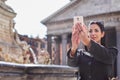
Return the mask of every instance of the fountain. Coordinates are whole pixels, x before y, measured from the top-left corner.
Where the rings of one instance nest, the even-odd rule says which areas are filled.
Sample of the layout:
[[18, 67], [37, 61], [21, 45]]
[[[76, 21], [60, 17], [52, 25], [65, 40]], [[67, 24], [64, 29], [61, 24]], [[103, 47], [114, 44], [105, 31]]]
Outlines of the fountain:
[[[77, 76], [76, 73], [78, 70], [77, 68], [69, 67], [70, 66], [56, 65], [50, 64], [50, 60], [49, 57], [50, 57], [46, 51], [45, 50], [41, 50], [41, 53], [36, 56], [34, 52], [30, 46], [30, 45], [27, 44], [27, 42], [23, 41], [20, 40], [17, 32], [14, 28], [14, 24], [15, 24], [13, 19], [16, 15], [16, 14], [12, 8], [5, 4], [5, 2], [8, 0], [0, 0], [0, 80], [77, 80]], [[30, 61], [30, 57], [32, 54], [33, 62]]]
[[34, 63], [37, 64], [38, 63], [37, 58], [32, 48], [30, 46], [29, 50], [30, 50], [33, 57]]

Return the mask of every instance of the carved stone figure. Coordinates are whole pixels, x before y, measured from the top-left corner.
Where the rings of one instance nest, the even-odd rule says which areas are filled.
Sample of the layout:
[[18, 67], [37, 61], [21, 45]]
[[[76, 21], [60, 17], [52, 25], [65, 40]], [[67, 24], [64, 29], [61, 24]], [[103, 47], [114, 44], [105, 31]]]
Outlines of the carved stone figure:
[[41, 49], [40, 54], [39, 52], [37, 57], [38, 59], [38, 63], [41, 64], [51, 64], [51, 61], [49, 53], [48, 54], [47, 50], [43, 49]]

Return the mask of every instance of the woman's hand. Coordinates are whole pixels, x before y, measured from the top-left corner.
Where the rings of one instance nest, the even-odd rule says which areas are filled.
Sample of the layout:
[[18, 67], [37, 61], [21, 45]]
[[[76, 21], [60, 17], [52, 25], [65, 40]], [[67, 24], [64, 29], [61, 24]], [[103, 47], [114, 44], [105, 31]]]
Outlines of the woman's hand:
[[72, 46], [71, 50], [73, 51], [77, 51], [75, 50], [79, 47], [78, 46], [80, 43], [79, 31], [78, 26], [79, 28], [78, 23], [74, 25], [73, 24], [72, 31], [72, 39], [71, 37]]
[[109, 77], [109, 80], [119, 80], [119, 78], [118, 77], [114, 77], [110, 79]]
[[86, 26], [84, 25], [82, 26], [81, 24], [77, 24], [78, 26], [79, 32], [79, 36], [81, 40], [81, 41], [85, 46], [89, 46], [90, 44], [90, 39], [88, 34], [88, 30]]

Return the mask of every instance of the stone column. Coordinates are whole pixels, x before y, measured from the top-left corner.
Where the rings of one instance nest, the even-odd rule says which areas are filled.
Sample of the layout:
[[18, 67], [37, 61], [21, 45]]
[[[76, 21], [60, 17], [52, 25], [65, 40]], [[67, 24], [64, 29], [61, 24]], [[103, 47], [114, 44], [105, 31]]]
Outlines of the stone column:
[[119, 38], [120, 34], [120, 30], [118, 33], [117, 31], [117, 48], [119, 52], [117, 58], [117, 74], [120, 79], [120, 36]]
[[67, 58], [66, 60], [67, 56], [66, 58], [67, 48], [67, 34], [63, 34], [62, 37], [62, 65], [66, 65], [67, 63]]
[[54, 56], [55, 59], [54, 64], [58, 64], [59, 66], [60, 62], [60, 44], [61, 40], [59, 36], [58, 36], [54, 39], [56, 44], [54, 45], [56, 45], [55, 50], [55, 58]]
[[47, 35], [47, 51], [49, 52], [51, 60], [52, 58], [52, 52], [51, 48], [52, 44], [52, 39], [51, 38], [52, 36], [51, 35]]

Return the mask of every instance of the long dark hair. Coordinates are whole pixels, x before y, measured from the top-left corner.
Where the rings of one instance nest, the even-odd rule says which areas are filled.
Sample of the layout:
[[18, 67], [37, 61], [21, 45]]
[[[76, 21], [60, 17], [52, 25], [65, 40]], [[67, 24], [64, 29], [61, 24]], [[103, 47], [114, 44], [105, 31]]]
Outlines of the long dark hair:
[[91, 25], [93, 24], [97, 24], [101, 31], [102, 32], [106, 31], [105, 30], [104, 26], [104, 22], [100, 21], [102, 22], [98, 21], [93, 21], [89, 24]]

